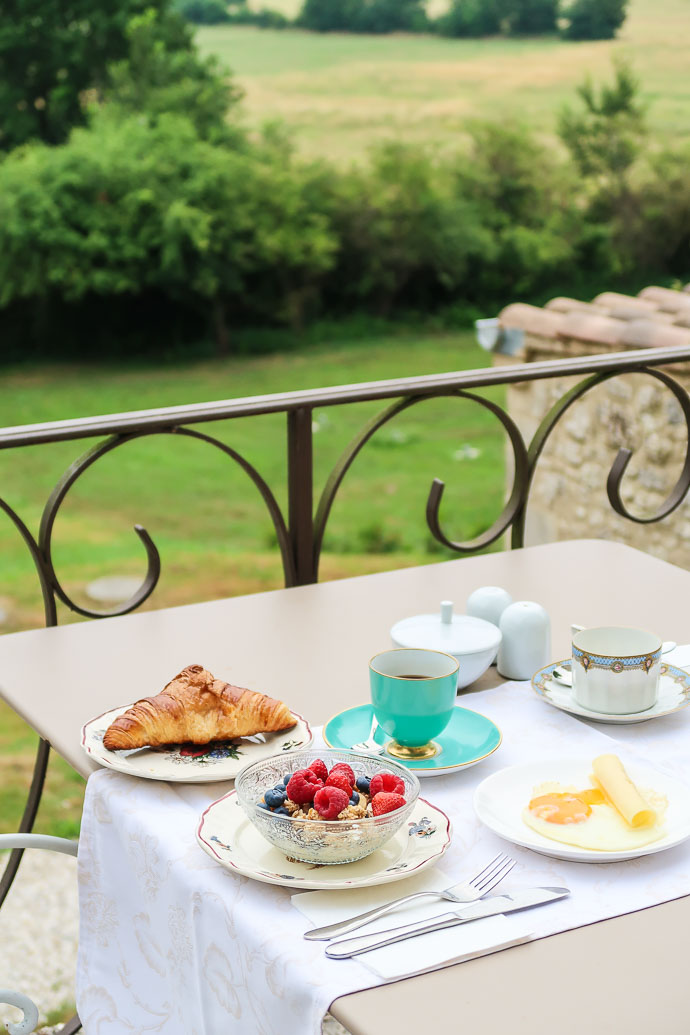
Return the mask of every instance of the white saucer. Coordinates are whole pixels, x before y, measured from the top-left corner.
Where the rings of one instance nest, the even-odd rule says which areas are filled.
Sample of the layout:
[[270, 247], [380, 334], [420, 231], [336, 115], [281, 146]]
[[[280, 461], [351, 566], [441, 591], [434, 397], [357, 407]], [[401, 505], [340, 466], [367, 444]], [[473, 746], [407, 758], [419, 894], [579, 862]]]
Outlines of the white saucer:
[[612, 714], [593, 711], [584, 707], [575, 701], [572, 688], [553, 678], [553, 669], [571, 670], [571, 660], [567, 659], [543, 667], [532, 677], [531, 684], [536, 693], [545, 701], [555, 707], [588, 720], [609, 724], [632, 724], [667, 715], [687, 707], [690, 703], [690, 675], [684, 670], [665, 663], [661, 665], [658, 699], [652, 707], [642, 712], [619, 714]]
[[197, 842], [210, 856], [230, 871], [264, 883], [308, 889], [341, 889], [371, 886], [401, 880], [438, 862], [450, 843], [451, 833], [450, 821], [444, 812], [423, 799], [418, 799], [408, 821], [382, 848], [355, 863], [323, 866], [288, 860], [284, 853], [270, 844], [258, 831], [244, 813], [236, 796], [235, 790], [208, 806], [202, 815], [197, 830]]
[[109, 751], [103, 745], [103, 737], [109, 725], [132, 705], [127, 705], [107, 712], [91, 720], [82, 727], [81, 745], [86, 754], [98, 764], [125, 774], [147, 779], [185, 783], [202, 783], [232, 780], [245, 765], [279, 753], [306, 747], [312, 740], [312, 733], [307, 721], [296, 713], [292, 713], [297, 722], [291, 729], [282, 732], [262, 734], [252, 738], [238, 738], [220, 741], [204, 746], [182, 745], [153, 749], [147, 747], [128, 751]]
[[659, 840], [638, 848], [621, 851], [608, 851], [585, 849], [546, 838], [525, 824], [521, 813], [533, 796], [534, 788], [545, 782], [555, 781], [564, 785], [589, 786], [592, 759], [584, 758], [547, 760], [503, 769], [484, 780], [475, 790], [474, 809], [480, 821], [500, 836], [513, 843], [547, 856], [570, 861], [596, 863], [617, 862], [657, 853], [673, 847], [690, 838], [690, 790], [672, 778], [652, 768], [626, 759], [622, 759], [630, 778], [641, 788], [650, 788], [667, 797], [668, 805], [665, 820], [666, 835]]

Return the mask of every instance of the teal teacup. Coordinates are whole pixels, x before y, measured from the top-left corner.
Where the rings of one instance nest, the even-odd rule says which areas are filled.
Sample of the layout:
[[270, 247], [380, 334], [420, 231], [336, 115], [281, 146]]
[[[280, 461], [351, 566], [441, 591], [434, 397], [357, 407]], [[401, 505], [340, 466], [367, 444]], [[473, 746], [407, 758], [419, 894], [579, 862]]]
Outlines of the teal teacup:
[[421, 759], [433, 757], [441, 748], [431, 740], [443, 731], [451, 720], [455, 703], [457, 687], [458, 662], [454, 657], [439, 651], [423, 649], [395, 649], [384, 651], [374, 656], [370, 662], [370, 681], [373, 710], [379, 725], [393, 739], [387, 746], [388, 753], [400, 759]]

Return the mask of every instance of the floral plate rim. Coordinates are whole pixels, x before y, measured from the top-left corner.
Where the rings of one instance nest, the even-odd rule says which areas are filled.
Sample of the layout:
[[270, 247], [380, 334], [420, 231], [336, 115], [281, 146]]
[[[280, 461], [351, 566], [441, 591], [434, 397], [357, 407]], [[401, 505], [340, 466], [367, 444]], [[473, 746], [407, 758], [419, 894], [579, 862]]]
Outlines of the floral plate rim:
[[[410, 855], [408, 849], [411, 842], [403, 843], [396, 862], [361, 878], [348, 878], [346, 873], [359, 863], [318, 866], [312, 863], [291, 862], [290, 867], [305, 871], [303, 875], [281, 873], [265, 869], [251, 862], [251, 856], [242, 856], [249, 862], [234, 861], [231, 855], [221, 855], [213, 842], [225, 853], [234, 853], [236, 859], [239, 853], [216, 836], [204, 830], [210, 813], [233, 797], [238, 811], [228, 818], [235, 831], [246, 825], [251, 828], [251, 822], [244, 813], [236, 797], [237, 792], [233, 789], [207, 806], [200, 817], [196, 832], [197, 843], [209, 856], [230, 872], [261, 882], [279, 886], [312, 890], [339, 890], [372, 886], [401, 880], [434, 864], [444, 855], [451, 842], [453, 825], [444, 810], [419, 797], [408, 821], [408, 837], [416, 836], [420, 840]], [[332, 879], [316, 878], [313, 873], [321, 869], [333, 875]], [[431, 813], [437, 821], [437, 827], [425, 813]], [[428, 849], [424, 854], [420, 854], [420, 847]], [[268, 846], [280, 856], [280, 850]], [[400, 836], [399, 830], [392, 840]], [[428, 836], [435, 839], [427, 843]]]
[[[87, 738], [93, 738], [101, 732], [93, 729], [94, 725], [104, 720], [111, 721], [133, 705], [129, 704], [109, 709], [85, 723], [81, 729], [81, 747], [89, 757], [102, 766], [124, 774], [163, 782], [196, 783], [213, 783], [233, 780], [243, 767], [253, 760], [250, 754], [257, 754], [253, 749], [271, 749], [266, 756], [308, 747], [313, 739], [313, 732], [307, 720], [299, 713], [290, 709], [292, 715], [297, 721], [297, 725], [290, 730], [264, 735], [278, 740], [281, 736], [287, 738], [281, 746], [269, 739], [264, 743], [253, 743], [246, 738], [233, 738], [229, 740], [213, 742], [214, 746], [220, 745], [236, 747], [239, 742], [244, 742], [244, 750], [249, 752], [250, 758], [233, 757], [232, 752], [213, 760], [213, 764], [209, 765], [210, 752], [203, 752], [204, 757], [189, 752], [174, 761], [168, 757], [168, 768], [162, 773], [147, 771], [131, 763], [131, 754], [119, 755], [109, 751], [100, 744], [89, 743]], [[163, 749], [155, 753], [162, 759], [179, 752], [169, 749]], [[187, 760], [184, 768], [174, 768], [183, 758]], [[142, 759], [148, 757], [148, 753], [137, 756]], [[295, 735], [301, 738], [295, 743]]]
[[564, 684], [557, 683], [558, 690], [563, 692], [562, 699], [558, 700], [551, 696], [549, 684], [556, 683], [550, 678], [554, 669], [559, 668], [571, 669], [571, 659], [564, 659], [542, 667], [532, 676], [531, 685], [536, 694], [544, 701], [554, 707], [579, 717], [606, 724], [632, 724], [646, 721], [675, 713], [690, 705], [690, 674], [682, 668], [666, 663], [661, 663], [660, 680], [665, 678], [676, 684], [678, 688], [671, 707], [660, 708], [661, 701], [657, 700], [656, 704], [642, 712], [617, 714], [596, 712], [579, 705], [572, 696], [572, 691]]

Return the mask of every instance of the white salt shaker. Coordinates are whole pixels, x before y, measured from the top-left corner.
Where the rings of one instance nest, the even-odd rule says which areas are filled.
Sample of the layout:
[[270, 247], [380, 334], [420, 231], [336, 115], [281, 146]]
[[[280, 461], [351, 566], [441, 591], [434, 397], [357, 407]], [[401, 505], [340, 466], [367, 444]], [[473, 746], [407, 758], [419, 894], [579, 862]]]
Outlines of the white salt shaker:
[[502, 635], [502, 640], [498, 651], [497, 668], [499, 674], [507, 678], [521, 680], [530, 679], [538, 669], [550, 662], [550, 619], [544, 608], [535, 602], [520, 601], [511, 604], [502, 613], [499, 625]]
[[487, 586], [476, 589], [468, 598], [466, 604], [466, 614], [475, 617], [488, 621], [499, 627], [500, 618], [504, 610], [513, 603], [512, 597], [505, 589], [495, 586]]

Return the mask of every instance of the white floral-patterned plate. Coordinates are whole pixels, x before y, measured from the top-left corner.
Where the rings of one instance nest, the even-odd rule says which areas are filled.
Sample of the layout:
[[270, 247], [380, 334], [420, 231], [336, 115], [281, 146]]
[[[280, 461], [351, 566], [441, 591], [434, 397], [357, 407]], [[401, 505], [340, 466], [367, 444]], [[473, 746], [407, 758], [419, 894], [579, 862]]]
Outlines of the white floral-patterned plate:
[[634, 724], [673, 713], [690, 705], [690, 676], [686, 670], [662, 662], [657, 700], [652, 707], [641, 712], [620, 714], [612, 714], [593, 711], [582, 706], [574, 698], [573, 689], [553, 677], [554, 668], [571, 672], [571, 660], [567, 659], [546, 666], [536, 672], [531, 681], [532, 688], [545, 702], [576, 716], [600, 723], [611, 724]]
[[215, 742], [205, 746], [181, 745], [155, 749], [144, 748], [127, 751], [109, 751], [103, 745], [103, 737], [108, 726], [132, 705], [113, 709], [91, 720], [82, 727], [81, 744], [87, 755], [100, 765], [126, 774], [148, 779], [186, 783], [202, 783], [232, 780], [245, 765], [279, 753], [305, 747], [311, 742], [313, 734], [306, 720], [295, 712], [291, 712], [297, 721], [296, 726], [283, 732], [261, 734], [254, 737]]
[[205, 852], [230, 871], [266, 883], [304, 889], [341, 889], [365, 887], [401, 880], [434, 864], [441, 858], [450, 843], [451, 823], [444, 812], [423, 799], [418, 799], [407, 823], [380, 849], [355, 863], [323, 866], [290, 860], [261, 835], [244, 813], [234, 790], [211, 804], [202, 814], [197, 831], [197, 840]]

